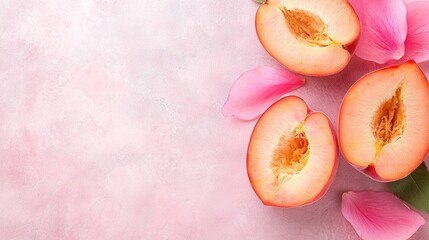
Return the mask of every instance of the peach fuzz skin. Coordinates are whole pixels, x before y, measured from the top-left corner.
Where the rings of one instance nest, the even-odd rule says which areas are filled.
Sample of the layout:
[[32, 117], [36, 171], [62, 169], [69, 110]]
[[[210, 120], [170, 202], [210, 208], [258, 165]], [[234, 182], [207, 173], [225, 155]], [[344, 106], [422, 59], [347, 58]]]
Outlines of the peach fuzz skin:
[[[429, 96], [429, 85], [425, 76], [416, 63], [411, 60], [403, 64], [387, 67], [368, 74], [359, 79], [349, 90], [344, 97], [339, 116], [339, 144], [344, 157], [353, 167], [373, 179], [380, 182], [389, 182], [404, 178], [420, 165], [429, 151], [429, 127], [423, 123], [429, 118], [429, 105], [426, 100]], [[369, 116], [376, 115], [381, 107], [390, 98], [386, 98], [392, 89], [400, 89], [403, 94], [399, 97], [402, 108], [394, 110], [393, 124], [399, 122], [403, 130], [399, 136], [394, 136], [393, 140], [383, 144], [379, 149], [375, 144], [372, 151], [370, 146], [373, 142], [379, 144], [375, 136], [373, 121]], [[366, 93], [374, 96], [372, 100], [373, 104], [365, 104], [369, 111], [377, 110], [373, 112], [350, 114], [353, 109], [362, 109], [361, 99], [366, 98]], [[350, 129], [356, 129], [356, 134], [366, 136], [363, 141], [356, 141], [357, 137], [352, 136]], [[417, 143], [412, 136], [423, 136]], [[372, 161], [367, 159], [375, 150]], [[399, 111], [405, 116], [396, 118]], [[365, 134], [366, 130], [371, 131], [373, 135]], [[356, 156], [360, 150], [360, 157]], [[359, 124], [355, 125], [358, 120]]]
[[[298, 207], [308, 205], [318, 200], [325, 195], [335, 176], [337, 170], [338, 164], [338, 147], [334, 130], [331, 123], [324, 113], [312, 111], [307, 105], [306, 113], [308, 118], [312, 114], [320, 114], [324, 116], [328, 122], [330, 136], [332, 137], [332, 141], [334, 145], [332, 149], [334, 157], [332, 167], [329, 171], [330, 174], [328, 180], [324, 184], [323, 188], [316, 194], [306, 201], [293, 204], [279, 204], [279, 202], [267, 196], [257, 188], [254, 177], [255, 173], [250, 169], [250, 163], [254, 157], [252, 153], [251, 145], [252, 141], [256, 141], [255, 137], [256, 125], [249, 142], [249, 147], [247, 153], [247, 170], [249, 179], [251, 183], [252, 188], [264, 205], [277, 207], [288, 208]], [[264, 118], [264, 115], [269, 114], [271, 110], [276, 108], [283, 103], [285, 99], [290, 100], [296, 99], [300, 101], [304, 101], [302, 99], [296, 96], [289, 96], [283, 99], [282, 99], [275, 103], [271, 106], [267, 110], [261, 117], [261, 119]]]

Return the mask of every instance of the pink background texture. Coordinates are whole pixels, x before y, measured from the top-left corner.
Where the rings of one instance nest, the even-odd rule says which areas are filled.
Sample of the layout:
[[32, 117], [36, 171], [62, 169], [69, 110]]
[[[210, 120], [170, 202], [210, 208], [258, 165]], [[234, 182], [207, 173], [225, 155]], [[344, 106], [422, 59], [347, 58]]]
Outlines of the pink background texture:
[[[386, 185], [371, 180], [349, 166], [341, 156], [336, 178], [326, 196], [312, 205], [294, 209], [283, 209], [263, 206], [253, 191], [247, 178], [245, 160], [248, 141], [255, 121], [246, 122], [222, 117], [221, 109], [232, 83], [242, 72], [258, 66], [279, 66], [262, 48], [255, 34], [254, 19], [257, 5], [251, 1], [175, 0], [146, 1], [130, 0], [82, 0], [68, 1], [46, 0], [0, 0], [0, 240], [103, 239], [310, 239], [360, 239], [340, 213], [341, 193], [350, 190], [387, 190]], [[349, 67], [339, 74], [321, 79], [307, 78], [307, 84], [293, 93], [304, 98], [312, 109], [326, 113], [336, 127], [341, 98], [354, 81], [364, 74], [381, 66], [353, 58]], [[428, 239], [429, 225], [425, 223], [411, 239]], [[427, 221], [429, 216], [422, 213]], [[424, 69], [429, 73], [427, 64]]]

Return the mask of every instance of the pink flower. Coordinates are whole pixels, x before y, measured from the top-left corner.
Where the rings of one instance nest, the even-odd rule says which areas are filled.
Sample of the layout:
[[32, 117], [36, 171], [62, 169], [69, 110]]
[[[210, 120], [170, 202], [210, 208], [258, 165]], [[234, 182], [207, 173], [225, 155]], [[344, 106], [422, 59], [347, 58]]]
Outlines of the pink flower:
[[429, 15], [429, 1], [420, 1], [402, 0], [349, 0], [350, 4], [353, 6], [361, 21], [361, 38], [356, 49], [356, 55], [363, 59], [376, 62], [382, 64], [394, 60], [398, 60], [402, 62], [413, 59], [417, 62], [421, 62], [429, 60]]

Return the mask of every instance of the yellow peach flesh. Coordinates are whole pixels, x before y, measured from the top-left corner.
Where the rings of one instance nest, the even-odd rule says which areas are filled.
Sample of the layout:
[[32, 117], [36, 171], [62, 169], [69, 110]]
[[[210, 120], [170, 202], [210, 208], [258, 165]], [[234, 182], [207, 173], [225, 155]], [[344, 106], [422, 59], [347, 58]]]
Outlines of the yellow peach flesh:
[[[426, 77], [415, 62], [410, 61], [401, 65], [393, 66], [370, 73], [359, 80], [352, 86], [345, 96], [340, 110], [339, 129], [339, 141], [341, 149], [347, 161], [373, 178], [380, 181], [392, 181], [400, 179], [411, 173], [423, 160], [429, 149], [429, 102], [429, 85]], [[372, 171], [365, 171], [369, 167]]]
[[304, 101], [297, 97], [286, 97], [273, 105], [263, 114], [256, 125], [249, 143], [247, 162], [248, 175], [253, 188], [264, 204], [282, 207], [295, 207], [308, 204], [318, 199], [325, 193], [331, 182], [337, 166], [337, 154], [335, 138], [328, 119], [323, 113], [314, 113], [308, 114], [308, 108]]
[[263, 46], [269, 54], [286, 67], [294, 71], [304, 75], [319, 76], [324, 76], [334, 74], [344, 69], [350, 60], [351, 54], [359, 36], [360, 30], [359, 20], [352, 7], [344, 0], [323, 1], [309, 0], [290, 0], [286, 1], [269, 1], [259, 7], [256, 16], [256, 30], [259, 38]]

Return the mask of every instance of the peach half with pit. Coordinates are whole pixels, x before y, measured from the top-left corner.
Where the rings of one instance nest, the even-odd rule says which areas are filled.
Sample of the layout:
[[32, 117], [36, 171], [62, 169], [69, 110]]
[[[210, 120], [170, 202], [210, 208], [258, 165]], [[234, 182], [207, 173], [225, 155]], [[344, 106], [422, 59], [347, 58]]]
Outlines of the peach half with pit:
[[340, 110], [339, 123], [339, 144], [342, 152], [347, 161], [356, 168], [374, 179], [380, 181], [394, 181], [406, 177], [421, 164], [429, 150], [429, 86], [427, 78], [416, 63], [412, 60], [403, 64], [392, 66], [367, 74], [357, 81], [348, 91], [345, 96]]
[[296, 207], [309, 204], [321, 198], [327, 190], [334, 177], [338, 163], [337, 156], [338, 152], [335, 135], [327, 116], [320, 112], [312, 112], [308, 107], [305, 101], [295, 96], [288, 96], [274, 103], [259, 119], [252, 133], [248, 147], [247, 158], [247, 169], [250, 182], [255, 192], [264, 204], [279, 207]]
[[256, 31], [259, 39], [262, 45], [271, 56], [287, 68], [302, 75], [315, 76], [322, 76], [331, 75], [339, 72], [346, 67], [357, 44], [360, 33], [360, 22], [354, 10], [347, 0], [268, 0], [259, 6], [256, 15]]

